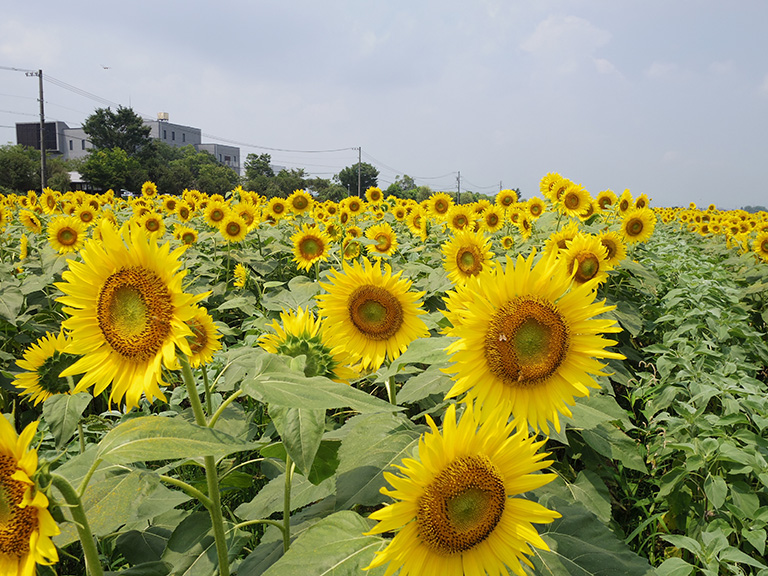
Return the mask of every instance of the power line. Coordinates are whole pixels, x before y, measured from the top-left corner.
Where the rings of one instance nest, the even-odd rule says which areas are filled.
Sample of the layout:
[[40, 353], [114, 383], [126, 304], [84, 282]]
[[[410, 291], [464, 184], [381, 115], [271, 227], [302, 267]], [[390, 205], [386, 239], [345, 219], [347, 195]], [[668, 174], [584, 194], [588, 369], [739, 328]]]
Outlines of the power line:
[[263, 146], [224, 138], [209, 134], [202, 133], [203, 136], [210, 139], [217, 140], [221, 142], [247, 147], [273, 151], [293, 153], [326, 153], [356, 150], [358, 149], [356, 147], [352, 147], [332, 149], [310, 150], [306, 150], [286, 149]]

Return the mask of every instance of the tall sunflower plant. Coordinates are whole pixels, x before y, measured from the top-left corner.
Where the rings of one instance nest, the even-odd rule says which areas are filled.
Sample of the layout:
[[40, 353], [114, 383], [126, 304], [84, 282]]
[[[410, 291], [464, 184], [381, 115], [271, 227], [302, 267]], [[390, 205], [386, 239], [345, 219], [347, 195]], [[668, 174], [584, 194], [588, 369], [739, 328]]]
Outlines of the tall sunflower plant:
[[[154, 192], [126, 202], [108, 194], [51, 193], [51, 213], [30, 196], [3, 199], [2, 356], [15, 366], [2, 369], [4, 426], [0, 429], [0, 564], [6, 574], [60, 573], [245, 574], [570, 574], [570, 566], [590, 574], [618, 564], [626, 575], [653, 574], [651, 565], [623, 542], [626, 535], [614, 519], [611, 470], [646, 471], [646, 461], [612, 385], [633, 343], [622, 331], [634, 318], [611, 283], [621, 281], [614, 268], [600, 268], [609, 251], [595, 239], [573, 241], [568, 224], [583, 234], [622, 233], [622, 217], [588, 216], [586, 190], [574, 191], [567, 213], [546, 195], [533, 211], [507, 193], [484, 225], [487, 204], [448, 206], [443, 196], [423, 206], [393, 198], [324, 204], [296, 192], [294, 202], [274, 201], [240, 188], [223, 198], [187, 190], [179, 200]], [[631, 211], [633, 221], [623, 229], [642, 243], [652, 218]], [[88, 213], [86, 221], [53, 220]]]

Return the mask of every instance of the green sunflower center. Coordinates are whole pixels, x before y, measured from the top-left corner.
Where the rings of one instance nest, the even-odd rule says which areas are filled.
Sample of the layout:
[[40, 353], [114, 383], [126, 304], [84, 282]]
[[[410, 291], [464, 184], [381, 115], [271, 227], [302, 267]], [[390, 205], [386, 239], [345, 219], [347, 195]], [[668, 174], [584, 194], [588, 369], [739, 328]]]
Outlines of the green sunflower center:
[[299, 250], [303, 259], [311, 260], [320, 257], [323, 253], [325, 245], [319, 238], [312, 236], [307, 236], [299, 241]]
[[241, 232], [241, 225], [236, 222], [228, 222], [226, 226], [226, 232], [229, 237], [237, 237]]
[[145, 226], [147, 230], [151, 232], [155, 232], [159, 230], [161, 226], [160, 227], [160, 223], [157, 219], [151, 218], [153, 219], [149, 219], [145, 222]]
[[479, 455], [460, 458], [443, 470], [426, 489], [418, 504], [417, 519], [419, 538], [434, 551], [444, 555], [460, 553], [471, 549], [486, 539], [494, 530], [501, 519], [506, 502], [506, 493], [503, 480], [497, 468], [487, 457]]
[[403, 322], [403, 307], [397, 298], [387, 290], [378, 286], [366, 285], [357, 288], [348, 299], [348, 309], [352, 322], [359, 331], [368, 338], [375, 340], [384, 340], [388, 339], [397, 333]]
[[211, 211], [210, 215], [210, 219], [215, 222], [220, 222], [218, 221], [224, 220], [223, 219], [225, 215], [224, 211], [220, 209], [215, 209]]
[[308, 204], [308, 202], [306, 198], [302, 196], [298, 196], [293, 199], [293, 205], [294, 209], [301, 210], [303, 210], [307, 208]]
[[106, 340], [113, 349], [126, 358], [137, 361], [147, 360], [158, 352], [170, 333], [173, 313], [173, 305], [170, 292], [164, 281], [153, 271], [140, 266], [124, 268], [107, 278], [99, 294], [96, 313], [99, 326]]
[[5, 455], [0, 455], [0, 554], [18, 558], [27, 554], [30, 548], [30, 535], [38, 528], [37, 511], [34, 506], [19, 507], [28, 485], [22, 482], [12, 479], [11, 475], [16, 472], [17, 464], [13, 458]]
[[553, 303], [533, 297], [518, 297], [506, 304], [491, 318], [485, 340], [485, 355], [490, 371], [507, 385], [524, 387], [538, 384], [553, 375], [565, 359], [569, 346], [569, 331], [566, 322]]
[[576, 267], [575, 278], [576, 282], [581, 283], [587, 282], [596, 276], [600, 270], [600, 262], [596, 255], [590, 253], [585, 254], [579, 254], [576, 259], [575, 266]]
[[461, 272], [467, 275], [477, 275], [482, 269], [482, 265], [483, 259], [477, 247], [472, 245], [473, 246], [464, 246], [459, 249], [456, 259], [456, 263]]
[[391, 239], [387, 234], [381, 233], [375, 237], [376, 243], [375, 247], [377, 251], [382, 252], [387, 252], [390, 248], [392, 244]]

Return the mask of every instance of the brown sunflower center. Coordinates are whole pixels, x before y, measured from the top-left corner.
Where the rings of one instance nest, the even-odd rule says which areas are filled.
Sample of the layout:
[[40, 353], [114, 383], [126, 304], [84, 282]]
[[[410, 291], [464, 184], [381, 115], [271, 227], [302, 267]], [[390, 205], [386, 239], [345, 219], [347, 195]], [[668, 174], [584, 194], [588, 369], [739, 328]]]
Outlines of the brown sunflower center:
[[565, 197], [563, 202], [566, 207], [573, 210], [579, 207], [581, 200], [578, 194], [572, 192], [570, 193], [566, 193]]
[[483, 258], [480, 252], [475, 245], [461, 247], [457, 252], [456, 263], [461, 272], [467, 275], [477, 275], [482, 269]]
[[553, 375], [565, 358], [569, 347], [569, 331], [564, 319], [553, 303], [533, 297], [517, 297], [500, 308], [491, 319], [485, 339], [485, 355], [490, 371], [507, 385], [524, 387], [538, 384]]
[[438, 199], [435, 203], [434, 208], [436, 213], [441, 214], [446, 213], [449, 207], [449, 206], [447, 202], [443, 199]]
[[106, 279], [99, 294], [96, 313], [99, 326], [106, 340], [113, 349], [125, 358], [137, 361], [145, 360], [157, 354], [170, 333], [173, 313], [173, 305], [170, 292], [166, 284], [155, 272], [140, 266], [129, 268], [123, 268]]
[[192, 231], [186, 231], [188, 232], [184, 232], [181, 236], [181, 241], [185, 244], [193, 244], [196, 240], [196, 234]]
[[216, 222], [222, 221], [225, 216], [225, 214], [223, 210], [216, 208], [218, 209], [213, 209], [210, 213], [210, 217], [211, 221]]
[[767, 239], [763, 241], [760, 246], [760, 250], [764, 253], [768, 254], [768, 239]]
[[498, 214], [491, 212], [486, 217], [486, 223], [489, 227], [493, 227], [497, 225], [498, 224], [500, 219], [499, 218]]
[[367, 337], [374, 340], [384, 340], [388, 339], [398, 332], [403, 322], [403, 311], [402, 306], [398, 299], [386, 289], [378, 286], [366, 285], [357, 288], [348, 299], [348, 310], [352, 321], [356, 328]]
[[442, 471], [426, 489], [418, 504], [417, 519], [419, 538], [434, 551], [444, 555], [460, 553], [471, 549], [486, 539], [497, 526], [502, 516], [506, 501], [506, 493], [503, 480], [498, 470], [486, 456], [465, 456], [455, 461]]
[[0, 455], [0, 554], [18, 558], [27, 554], [30, 546], [30, 536], [38, 528], [37, 509], [33, 506], [19, 507], [28, 485], [22, 482], [12, 479], [11, 475], [16, 472], [17, 464], [15, 460], [9, 456]]
[[536, 216], [537, 216], [541, 215], [542, 211], [543, 210], [541, 205], [539, 204], [532, 204], [530, 207], [530, 211], [531, 215]]
[[308, 236], [301, 239], [298, 246], [302, 258], [310, 260], [320, 257], [323, 253], [325, 246], [320, 238], [313, 236]]
[[72, 246], [77, 242], [78, 238], [78, 234], [76, 230], [70, 227], [62, 227], [57, 233], [56, 237], [58, 242], [62, 245], [67, 246]]
[[241, 232], [242, 228], [239, 222], [231, 221], [226, 224], [225, 228], [227, 236], [232, 237], [237, 237]]
[[608, 238], [601, 238], [601, 244], [606, 248], [607, 252], [607, 261], [613, 259], [619, 249], [613, 240]]
[[305, 210], [308, 206], [308, 202], [306, 198], [302, 196], [298, 196], [293, 199], [292, 203], [295, 210]]
[[382, 252], [387, 252], [392, 245], [391, 238], [387, 234], [381, 233], [375, 237], [376, 243], [375, 247], [377, 251]]
[[607, 196], [603, 196], [605, 197], [601, 197], [599, 201], [599, 205], [602, 210], [605, 210], [612, 205], [612, 199]]
[[575, 281], [579, 283], [584, 283], [590, 280], [596, 276], [600, 270], [600, 262], [597, 256], [591, 253], [584, 253], [577, 256], [574, 263], [575, 271]]
[[90, 211], [85, 211], [80, 214], [80, 218], [82, 222], [87, 223], [91, 222], [93, 219], [93, 215]]
[[146, 220], [145, 224], [145, 228], [150, 232], [156, 232], [160, 230], [161, 226], [159, 220], [152, 218]]
[[635, 237], [641, 235], [643, 231], [644, 225], [643, 221], [639, 218], [632, 218], [626, 223], [625, 230], [628, 236]]
[[466, 227], [468, 223], [468, 218], [464, 215], [460, 214], [453, 218], [453, 226], [457, 229], [462, 229]]

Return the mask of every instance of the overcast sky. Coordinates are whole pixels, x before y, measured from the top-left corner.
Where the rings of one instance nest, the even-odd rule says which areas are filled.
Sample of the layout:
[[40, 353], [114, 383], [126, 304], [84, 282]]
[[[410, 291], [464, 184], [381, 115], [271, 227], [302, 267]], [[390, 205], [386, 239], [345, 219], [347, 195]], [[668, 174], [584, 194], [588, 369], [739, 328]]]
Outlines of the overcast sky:
[[[364, 160], [379, 168], [382, 189], [403, 173], [436, 190], [455, 191], [460, 171], [461, 189], [493, 194], [500, 188], [520, 188], [525, 198], [537, 194], [539, 181], [547, 172], [557, 172], [585, 186], [593, 195], [604, 189], [648, 194], [656, 206], [716, 203], [721, 209], [768, 203], [765, 169], [768, 153], [768, 2], [761, 0], [584, 0], [580, 1], [444, 0], [285, 0], [110, 2], [72, 0], [58, 3], [4, 2], [0, 27], [0, 66], [40, 70], [56, 82], [45, 82], [45, 118], [77, 126], [96, 108], [119, 103], [150, 119], [168, 111], [171, 122], [202, 128], [204, 142], [239, 142], [242, 154], [269, 152], [274, 163], [329, 178], [357, 160], [359, 146]], [[0, 143], [15, 143], [14, 123], [37, 120], [37, 79], [0, 68]]]

